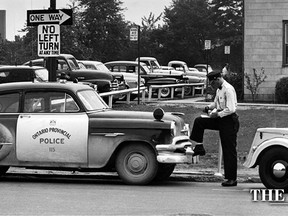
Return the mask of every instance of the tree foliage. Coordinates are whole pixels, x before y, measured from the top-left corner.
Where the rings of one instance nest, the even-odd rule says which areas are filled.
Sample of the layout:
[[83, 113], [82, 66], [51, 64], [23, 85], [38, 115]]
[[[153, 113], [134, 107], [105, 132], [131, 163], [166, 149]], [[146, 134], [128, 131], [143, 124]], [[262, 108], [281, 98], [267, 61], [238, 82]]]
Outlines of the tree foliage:
[[205, 55], [203, 51], [204, 43], [205, 40], [210, 39], [213, 32], [214, 27], [213, 22], [211, 18], [211, 13], [207, 0], [173, 0], [172, 4], [169, 8], [165, 8], [165, 15], [164, 19], [166, 23], [167, 27], [168, 33], [164, 46], [166, 46], [170, 49], [166, 60], [171, 60], [176, 59], [186, 61], [188, 65], [193, 65], [202, 61], [202, 63]]
[[[169, 60], [181, 60], [186, 61], [189, 66], [195, 65], [193, 64], [206, 62], [206, 53], [204, 50], [204, 41], [208, 39], [212, 41], [212, 47], [209, 60], [213, 67], [219, 67], [226, 62], [226, 57], [224, 54], [224, 45], [230, 45], [232, 50], [230, 60], [232, 71], [234, 64], [241, 68], [242, 52], [242, 0], [172, 0], [171, 4], [164, 9], [163, 13], [156, 15], [151, 13], [142, 18], [140, 46], [140, 55], [153, 56], [157, 58], [163, 65], [167, 64]], [[137, 43], [129, 41], [129, 30], [134, 23], [124, 20], [122, 4], [121, 0], [71, 0], [71, 5], [67, 5], [73, 10], [73, 26], [61, 26], [61, 53], [70, 53], [79, 59], [86, 59], [99, 60], [103, 62], [114, 60], [134, 60], [137, 56]], [[13, 64], [17, 62], [21, 64], [29, 60], [37, 58], [37, 27], [29, 27], [25, 26], [22, 31], [27, 33], [23, 37], [19, 37], [13, 42], [5, 41], [0, 44], [0, 64]]]
[[125, 21], [121, 12], [123, 10], [121, 7], [122, 2], [118, 0], [80, 0], [80, 6], [83, 10], [80, 14], [81, 23], [86, 32], [82, 36], [83, 44], [91, 49], [92, 53], [90, 57], [95, 60], [107, 61], [108, 60], [118, 59], [120, 51], [125, 48], [125, 44], [128, 39], [127, 36], [127, 26]]

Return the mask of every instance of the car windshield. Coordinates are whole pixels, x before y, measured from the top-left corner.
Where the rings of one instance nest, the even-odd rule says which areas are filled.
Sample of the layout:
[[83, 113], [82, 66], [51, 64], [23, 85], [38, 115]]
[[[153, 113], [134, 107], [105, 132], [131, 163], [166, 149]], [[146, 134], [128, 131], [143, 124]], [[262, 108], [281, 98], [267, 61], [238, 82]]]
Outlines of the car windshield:
[[76, 70], [80, 69], [80, 67], [77, 62], [75, 58], [67, 58], [68, 63], [70, 66], [72, 70]]
[[77, 94], [87, 110], [90, 111], [98, 110], [109, 109], [109, 107], [103, 100], [93, 89], [89, 90], [79, 91]]
[[146, 64], [142, 64], [142, 67], [145, 72], [145, 73], [149, 73], [150, 71], [147, 65]]
[[103, 64], [98, 64], [96, 65], [97, 69], [96, 70], [105, 72], [109, 72], [110, 74], [110, 70]]

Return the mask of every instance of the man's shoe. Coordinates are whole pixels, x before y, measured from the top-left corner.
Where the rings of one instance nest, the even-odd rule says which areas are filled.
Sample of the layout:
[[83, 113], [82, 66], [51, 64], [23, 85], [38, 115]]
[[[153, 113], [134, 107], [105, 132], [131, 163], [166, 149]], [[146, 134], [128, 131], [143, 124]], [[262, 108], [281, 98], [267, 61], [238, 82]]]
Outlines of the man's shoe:
[[225, 187], [233, 186], [237, 186], [237, 180], [228, 180], [223, 182], [222, 181], [222, 186]]
[[194, 152], [193, 157], [198, 155], [202, 156], [206, 154], [206, 152], [203, 146], [204, 145], [196, 145], [193, 150]]

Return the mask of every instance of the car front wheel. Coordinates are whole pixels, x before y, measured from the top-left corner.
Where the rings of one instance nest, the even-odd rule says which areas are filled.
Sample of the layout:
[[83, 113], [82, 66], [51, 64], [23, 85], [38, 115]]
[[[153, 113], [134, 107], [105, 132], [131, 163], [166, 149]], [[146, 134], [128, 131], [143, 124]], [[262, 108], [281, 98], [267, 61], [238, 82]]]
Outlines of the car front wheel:
[[155, 177], [157, 173], [158, 168], [158, 164], [155, 151], [148, 145], [141, 144], [137, 144], [129, 145], [122, 148], [119, 152], [116, 157], [116, 169], [120, 177], [125, 183], [130, 184], [144, 185], [150, 183]]
[[264, 154], [261, 158], [261, 160], [259, 164], [259, 174], [262, 182], [267, 188], [276, 189], [283, 189], [288, 190], [288, 151], [286, 148], [280, 147], [275, 147], [264, 153]]

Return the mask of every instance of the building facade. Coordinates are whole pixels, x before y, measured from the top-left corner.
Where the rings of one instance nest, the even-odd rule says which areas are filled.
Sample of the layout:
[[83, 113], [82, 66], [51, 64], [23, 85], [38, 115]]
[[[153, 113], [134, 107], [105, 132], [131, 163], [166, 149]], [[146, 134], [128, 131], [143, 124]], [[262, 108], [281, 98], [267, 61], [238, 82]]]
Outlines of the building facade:
[[4, 10], [0, 10], [0, 38], [1, 40], [5, 40], [6, 38], [6, 11]]
[[[264, 82], [260, 84], [256, 100], [261, 101], [275, 101], [275, 85], [280, 78], [288, 76], [288, 0], [244, 0], [244, 73], [248, 74], [251, 78], [254, 70], [258, 75], [263, 71], [267, 77]], [[244, 100], [251, 100], [252, 96], [251, 92], [244, 86]]]

